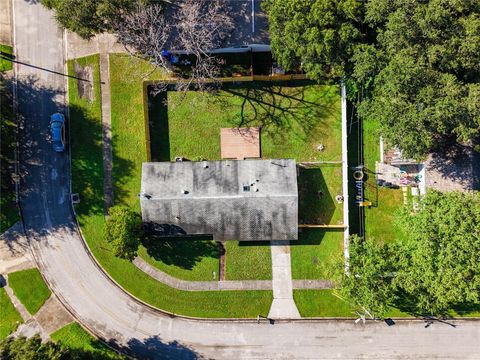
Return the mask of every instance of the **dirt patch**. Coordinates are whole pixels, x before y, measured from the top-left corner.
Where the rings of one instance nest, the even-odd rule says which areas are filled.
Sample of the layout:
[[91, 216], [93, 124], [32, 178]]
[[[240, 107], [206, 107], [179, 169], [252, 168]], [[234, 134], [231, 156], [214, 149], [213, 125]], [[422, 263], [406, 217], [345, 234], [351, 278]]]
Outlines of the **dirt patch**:
[[90, 102], [94, 101], [93, 82], [93, 70], [91, 66], [82, 67], [75, 61], [74, 66], [75, 77], [77, 78], [77, 86], [79, 97]]

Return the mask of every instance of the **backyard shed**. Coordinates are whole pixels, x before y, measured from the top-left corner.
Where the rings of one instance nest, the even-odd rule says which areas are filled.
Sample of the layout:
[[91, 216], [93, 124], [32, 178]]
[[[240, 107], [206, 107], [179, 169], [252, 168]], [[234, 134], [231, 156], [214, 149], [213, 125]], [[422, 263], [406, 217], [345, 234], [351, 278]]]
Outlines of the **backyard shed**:
[[215, 240], [237, 240], [244, 241], [267, 240], [296, 240], [298, 236], [298, 206], [297, 173], [295, 160], [285, 159], [252, 160], [229, 160], [192, 162], [188, 161], [147, 163], [143, 163], [140, 200], [142, 212], [142, 218], [146, 228], [161, 236], [209, 235]]

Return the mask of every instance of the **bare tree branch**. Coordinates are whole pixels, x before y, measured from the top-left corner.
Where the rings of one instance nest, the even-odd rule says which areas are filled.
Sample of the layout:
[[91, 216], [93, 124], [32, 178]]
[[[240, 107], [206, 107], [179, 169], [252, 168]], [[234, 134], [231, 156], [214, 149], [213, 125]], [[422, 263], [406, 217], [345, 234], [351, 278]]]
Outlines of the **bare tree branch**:
[[[119, 41], [128, 49], [131, 55], [142, 57], [167, 72], [170, 76], [175, 78], [175, 90], [186, 91], [190, 89], [203, 90], [212, 90], [219, 87], [219, 79], [222, 62], [218, 57], [211, 54], [211, 50], [218, 48], [229, 35], [233, 27], [233, 21], [224, 2], [217, 0], [182, 0], [167, 8], [160, 4], [139, 5], [134, 12], [124, 14], [121, 21], [115, 26]], [[155, 86], [155, 92], [164, 91], [170, 83], [165, 81]]]

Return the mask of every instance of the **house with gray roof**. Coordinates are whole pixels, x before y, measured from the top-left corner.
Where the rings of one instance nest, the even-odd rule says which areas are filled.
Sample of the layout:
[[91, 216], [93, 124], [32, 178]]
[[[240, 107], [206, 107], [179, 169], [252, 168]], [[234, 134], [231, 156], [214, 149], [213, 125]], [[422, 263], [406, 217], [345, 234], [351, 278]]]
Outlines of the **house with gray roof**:
[[296, 240], [298, 236], [298, 205], [297, 172], [295, 160], [289, 159], [248, 159], [242, 160], [159, 162], [144, 163], [142, 169], [142, 177], [140, 198], [143, 221], [147, 229], [160, 236], [207, 236], [215, 240], [259, 241], [264, 240]]

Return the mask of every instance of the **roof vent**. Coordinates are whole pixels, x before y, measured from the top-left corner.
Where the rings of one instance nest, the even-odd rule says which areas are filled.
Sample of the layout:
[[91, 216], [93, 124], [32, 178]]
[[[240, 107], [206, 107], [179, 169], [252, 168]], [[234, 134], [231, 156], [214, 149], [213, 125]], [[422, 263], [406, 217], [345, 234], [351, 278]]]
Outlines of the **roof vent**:
[[189, 191], [184, 189], [180, 192], [183, 194], [189, 194]]

